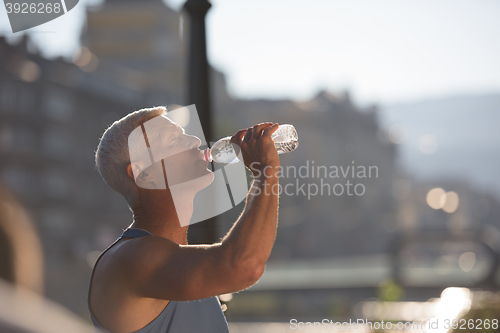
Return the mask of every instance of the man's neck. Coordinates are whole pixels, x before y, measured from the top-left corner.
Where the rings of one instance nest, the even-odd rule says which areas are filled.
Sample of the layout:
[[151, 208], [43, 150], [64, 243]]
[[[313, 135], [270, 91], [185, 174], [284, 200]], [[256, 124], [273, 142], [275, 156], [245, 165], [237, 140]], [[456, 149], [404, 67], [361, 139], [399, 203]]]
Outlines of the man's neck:
[[193, 213], [193, 206], [194, 194], [190, 195], [187, 194], [183, 196], [182, 200], [177, 200], [175, 205], [169, 192], [168, 195], [163, 191], [148, 191], [141, 196], [138, 204], [133, 207], [134, 221], [130, 227], [143, 229], [151, 233], [155, 236], [159, 236], [173, 241], [179, 244], [187, 244], [187, 231], [191, 217]]

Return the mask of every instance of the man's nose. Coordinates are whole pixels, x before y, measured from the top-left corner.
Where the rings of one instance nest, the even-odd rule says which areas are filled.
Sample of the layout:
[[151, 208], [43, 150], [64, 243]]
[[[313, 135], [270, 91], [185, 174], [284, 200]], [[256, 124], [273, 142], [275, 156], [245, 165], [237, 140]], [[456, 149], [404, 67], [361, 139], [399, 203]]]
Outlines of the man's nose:
[[192, 149], [200, 147], [201, 143], [201, 141], [198, 137], [189, 135], [189, 142], [188, 144], [190, 149]]

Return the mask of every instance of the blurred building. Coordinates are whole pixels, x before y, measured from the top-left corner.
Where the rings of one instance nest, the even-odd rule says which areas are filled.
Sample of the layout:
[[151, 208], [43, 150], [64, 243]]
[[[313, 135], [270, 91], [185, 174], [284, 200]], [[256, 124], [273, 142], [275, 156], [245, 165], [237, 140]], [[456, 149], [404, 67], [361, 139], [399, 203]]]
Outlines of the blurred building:
[[178, 13], [169, 8], [160, 0], [125, 1], [121, 0], [107, 0], [100, 6], [88, 11], [86, 28], [82, 34], [81, 43], [89, 49], [99, 60], [112, 62], [122, 67], [137, 71], [147, 76], [149, 82], [142, 82], [146, 91], [155, 90], [162, 90], [162, 95], [150, 100], [150, 104], [165, 104], [165, 99], [170, 104], [181, 104], [184, 98], [184, 92], [186, 83], [185, 72], [185, 50], [181, 38], [181, 19]]
[[[95, 170], [93, 155], [99, 139], [107, 125], [118, 118], [145, 105], [145, 96], [142, 91], [134, 89], [118, 80], [111, 81], [103, 76], [116, 73], [116, 68], [103, 66], [99, 72], [87, 72], [60, 59], [50, 61], [28, 51], [29, 40], [25, 38], [17, 45], [10, 45], [2, 38], [0, 44], [0, 172], [2, 182], [14, 193], [33, 218], [42, 241], [46, 259], [45, 276], [47, 296], [60, 302], [81, 315], [86, 315], [86, 292], [89, 274], [89, 254], [93, 250], [102, 250], [131, 219], [125, 203], [121, 197], [108, 189]], [[126, 75], [127, 71], [119, 71], [119, 75]]]

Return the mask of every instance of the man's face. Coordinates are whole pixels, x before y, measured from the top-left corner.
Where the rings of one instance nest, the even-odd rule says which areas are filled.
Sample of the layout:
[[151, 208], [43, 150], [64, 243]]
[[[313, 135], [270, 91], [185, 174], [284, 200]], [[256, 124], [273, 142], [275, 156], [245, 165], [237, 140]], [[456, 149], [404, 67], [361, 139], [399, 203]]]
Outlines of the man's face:
[[203, 158], [203, 152], [198, 149], [201, 143], [199, 138], [186, 134], [183, 128], [165, 116], [159, 116], [143, 124], [143, 133], [147, 139], [146, 144], [149, 147], [154, 163], [150, 166], [144, 169], [136, 180], [136, 184], [142, 188], [155, 189], [165, 188], [165, 175], [167, 180], [167, 185], [170, 189], [173, 185], [188, 184], [195, 190], [199, 190], [209, 185], [213, 180], [213, 173], [207, 168], [208, 164]]

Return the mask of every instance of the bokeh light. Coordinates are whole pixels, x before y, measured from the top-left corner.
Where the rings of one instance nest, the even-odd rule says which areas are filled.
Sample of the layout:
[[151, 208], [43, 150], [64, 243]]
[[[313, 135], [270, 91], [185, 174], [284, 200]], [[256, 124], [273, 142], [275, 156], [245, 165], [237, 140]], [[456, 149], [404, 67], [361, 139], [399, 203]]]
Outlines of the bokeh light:
[[396, 124], [392, 126], [391, 126], [388, 131], [388, 136], [390, 141], [396, 144], [401, 144], [405, 142], [407, 138], [407, 132], [406, 128], [402, 125], [400, 124]]
[[441, 188], [434, 188], [427, 193], [426, 200], [427, 204], [432, 208], [437, 210], [443, 208], [446, 202], [446, 195], [445, 191]]
[[90, 63], [92, 56], [92, 54], [87, 47], [80, 47], [74, 54], [72, 59], [74, 64], [80, 67], [88, 65]]
[[459, 258], [459, 265], [461, 269], [465, 272], [469, 272], [474, 266], [476, 261], [476, 256], [474, 252], [464, 252]]
[[20, 69], [18, 74], [20, 79], [26, 82], [33, 82], [37, 80], [39, 78], [40, 74], [40, 68], [35, 62], [27, 60], [25, 60], [21, 65]]
[[429, 134], [429, 133], [422, 136], [419, 141], [419, 147], [422, 153], [429, 155], [433, 154], [437, 151], [438, 147], [438, 142], [436, 137], [432, 134]]
[[457, 193], [452, 191], [446, 193], [444, 206], [442, 208], [445, 212], [450, 213], [454, 213], [457, 209], [459, 205], [459, 197]]
[[80, 67], [80, 69], [86, 72], [92, 72], [96, 70], [99, 64], [99, 62], [97, 56], [93, 53], [86, 47], [80, 47], [74, 54], [72, 60], [74, 64]]
[[232, 293], [227, 293], [229, 294], [223, 294], [218, 296], [220, 300], [224, 302], [228, 302], [232, 300], [233, 298], [233, 297]]

